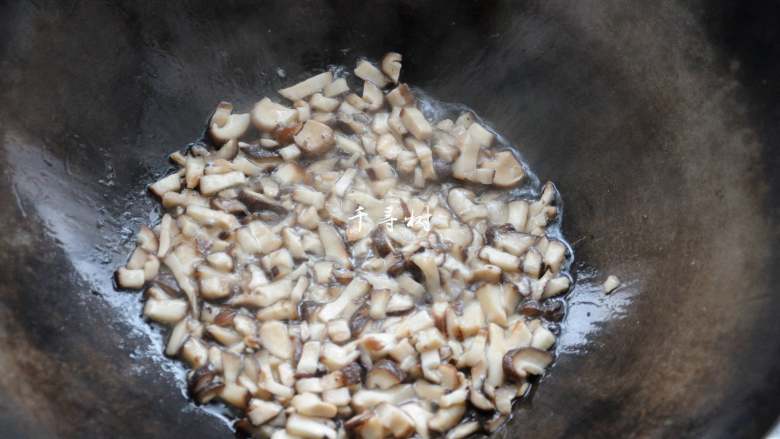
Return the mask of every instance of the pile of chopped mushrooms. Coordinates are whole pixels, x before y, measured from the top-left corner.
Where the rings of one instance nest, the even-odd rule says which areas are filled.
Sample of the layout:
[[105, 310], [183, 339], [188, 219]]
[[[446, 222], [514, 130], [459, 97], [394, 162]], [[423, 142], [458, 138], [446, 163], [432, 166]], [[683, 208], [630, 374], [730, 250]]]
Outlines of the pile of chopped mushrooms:
[[362, 94], [354, 93], [346, 79], [327, 71], [278, 92], [287, 102], [262, 98], [249, 113], [234, 113], [231, 103], [220, 102], [210, 121], [206, 141], [170, 156], [179, 169], [149, 186], [166, 211], [158, 225], [139, 229], [136, 250], [115, 276], [119, 288], [145, 289], [144, 317], [171, 328], [164, 352], [189, 364], [188, 387], [195, 402], [221, 401], [243, 413], [236, 425], [248, 434], [278, 439], [359, 437], [376, 439], [439, 436], [456, 439], [497, 429], [510, 416], [514, 400], [526, 395], [531, 381], [552, 363], [555, 327], [563, 312], [561, 295], [569, 290], [572, 278], [566, 273], [568, 245], [548, 235], [558, 214], [556, 187], [547, 182], [534, 200], [518, 198], [510, 192], [529, 177], [511, 150], [497, 146], [495, 136], [467, 112], [452, 120], [427, 120], [409, 86], [399, 82], [402, 55], [389, 52], [378, 66], [361, 59], [353, 72], [362, 82]]

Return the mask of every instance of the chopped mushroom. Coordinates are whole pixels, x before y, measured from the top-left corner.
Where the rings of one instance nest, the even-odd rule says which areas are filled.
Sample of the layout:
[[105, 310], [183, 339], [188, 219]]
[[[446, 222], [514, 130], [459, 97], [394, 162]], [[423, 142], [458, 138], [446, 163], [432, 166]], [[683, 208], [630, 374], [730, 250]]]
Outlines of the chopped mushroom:
[[307, 97], [313, 94], [321, 91], [332, 82], [332, 74], [328, 71], [309, 78], [290, 87], [279, 90], [279, 94], [291, 101], [296, 101]]
[[475, 433], [479, 430], [480, 426], [477, 421], [471, 421], [459, 425], [453, 429], [447, 432], [446, 439], [463, 439], [468, 437]]
[[286, 127], [294, 123], [298, 115], [297, 111], [277, 103], [273, 102], [268, 98], [264, 98], [255, 105], [251, 113], [251, 117], [253, 125], [262, 131], [270, 132], [280, 127]]
[[291, 405], [297, 412], [303, 415], [316, 417], [329, 418], [336, 416], [337, 412], [337, 407], [334, 405], [323, 401], [316, 395], [312, 393], [301, 393], [292, 398]]
[[419, 140], [428, 140], [432, 134], [432, 128], [420, 110], [414, 107], [406, 107], [401, 110], [400, 117], [405, 127], [411, 132], [413, 136]]
[[496, 153], [494, 161], [491, 165], [495, 171], [492, 184], [499, 187], [511, 187], [520, 183], [523, 179], [525, 175], [523, 168], [511, 152], [507, 151]]
[[116, 278], [118, 286], [122, 288], [133, 289], [137, 289], [143, 287], [145, 280], [145, 275], [143, 269], [135, 269], [133, 270], [122, 267], [116, 272]]
[[366, 385], [369, 389], [381, 389], [385, 390], [393, 387], [404, 381], [406, 374], [398, 366], [395, 362], [387, 359], [382, 359], [374, 364], [367, 374]]
[[217, 109], [212, 117], [209, 132], [212, 138], [218, 143], [223, 144], [231, 140], [240, 138], [248, 128], [250, 123], [250, 114], [231, 114], [233, 109], [232, 104], [225, 102], [220, 102]]
[[603, 288], [606, 294], [610, 294], [612, 292], [620, 286], [620, 281], [617, 276], [611, 275], [606, 279], [606, 280], [603, 285]]
[[[280, 103], [266, 97], [257, 100], [249, 114], [234, 114], [232, 105], [222, 101], [208, 122], [207, 139], [169, 157], [178, 169], [148, 186], [164, 207], [159, 225], [140, 227], [131, 256], [115, 273], [117, 288], [144, 289], [143, 318], [171, 327], [164, 353], [189, 365], [188, 392], [199, 405], [219, 400], [243, 414], [236, 426], [251, 435], [283, 439], [344, 439], [352, 436], [373, 439], [443, 436], [454, 439], [492, 432], [510, 417], [513, 404], [552, 363], [558, 324], [566, 313], [565, 294], [572, 288], [570, 249], [560, 236], [558, 192], [551, 181], [538, 188], [514, 150], [468, 110], [454, 119], [438, 119], [438, 105], [400, 81], [402, 55], [388, 52], [378, 65], [360, 59], [353, 72], [363, 83], [352, 91], [346, 79], [327, 71], [278, 91], [287, 100]], [[482, 426], [468, 407], [493, 414]], [[611, 275], [603, 285], [607, 294], [621, 284]]]
[[187, 302], [183, 300], [177, 299], [160, 300], [156, 299], [148, 299], [144, 307], [144, 316], [159, 323], [172, 324], [176, 323], [185, 317], [187, 312], [188, 306]]
[[153, 184], [149, 186], [150, 191], [159, 197], [163, 197], [167, 192], [177, 192], [181, 187], [181, 177], [179, 173], [175, 173], [164, 177]]
[[249, 407], [247, 411], [247, 415], [251, 423], [256, 426], [264, 424], [277, 416], [282, 411], [283, 407], [277, 403], [266, 401], [259, 399], [252, 399], [249, 403]]
[[334, 97], [340, 95], [349, 91], [349, 87], [345, 78], [338, 78], [329, 84], [325, 86], [323, 92], [324, 96], [329, 97]]
[[292, 344], [290, 340], [287, 327], [284, 323], [277, 321], [269, 321], [262, 325], [259, 332], [261, 343], [268, 351], [282, 359], [287, 359], [291, 358], [293, 350]]
[[229, 188], [243, 184], [246, 182], [246, 176], [241, 172], [230, 172], [223, 174], [218, 174], [206, 175], [200, 178], [200, 189], [202, 194], [207, 195], [212, 195]]
[[539, 375], [543, 374], [546, 367], [552, 362], [553, 358], [550, 353], [542, 350], [531, 347], [527, 347], [514, 350], [507, 353], [503, 359], [503, 367], [505, 372], [511, 377], [517, 380], [523, 380], [529, 375]]
[[303, 438], [318, 439], [337, 439], [337, 431], [325, 422], [317, 418], [297, 414], [293, 414], [287, 419], [286, 428], [287, 433]]
[[328, 151], [334, 144], [334, 137], [333, 130], [328, 126], [315, 120], [310, 120], [305, 122], [301, 129], [294, 137], [296, 143], [301, 149], [304, 154], [313, 155], [321, 155]]
[[398, 83], [402, 66], [402, 55], [398, 53], [393, 52], [389, 52], [383, 57], [381, 65], [382, 70], [394, 83]]
[[364, 83], [363, 94], [362, 99], [366, 102], [367, 106], [366, 109], [370, 111], [376, 111], [381, 109], [383, 105], [384, 101], [384, 96], [381, 90], [372, 82], [366, 81]]
[[448, 407], [440, 408], [428, 422], [428, 427], [432, 430], [443, 433], [455, 427], [461, 419], [465, 413], [466, 408], [465, 404], [458, 404]]
[[374, 410], [378, 419], [384, 428], [391, 433], [394, 438], [409, 438], [415, 431], [414, 422], [410, 416], [396, 406], [385, 402], [378, 405]]
[[355, 75], [361, 79], [372, 82], [377, 86], [381, 88], [385, 87], [390, 82], [379, 69], [369, 62], [365, 60], [361, 60], [357, 65], [357, 66], [354, 70]]

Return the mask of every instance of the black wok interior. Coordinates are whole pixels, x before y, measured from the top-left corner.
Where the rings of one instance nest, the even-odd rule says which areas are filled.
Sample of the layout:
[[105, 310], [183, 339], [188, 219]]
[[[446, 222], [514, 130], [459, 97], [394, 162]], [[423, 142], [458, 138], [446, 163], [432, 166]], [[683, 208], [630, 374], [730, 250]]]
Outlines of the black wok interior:
[[[780, 143], [780, 37], [777, 4], [757, 1], [431, 1], [115, 2], [117, 1], [0, 1], [0, 206], [0, 438], [79, 437], [233, 437], [225, 422], [191, 406], [168, 363], [157, 354], [140, 322], [140, 295], [114, 291], [110, 274], [126, 259], [136, 227], [154, 217], [155, 204], [144, 187], [167, 170], [166, 155], [196, 139], [215, 104], [225, 98], [244, 111], [259, 98], [330, 64], [353, 65], [357, 57], [377, 58], [390, 49], [404, 53], [403, 78], [440, 99], [470, 106], [515, 144], [542, 180], [555, 180], [565, 202], [564, 231], [576, 249], [579, 284], [573, 292], [557, 363], [530, 400], [518, 405], [515, 416], [498, 437], [758, 437], [770, 430], [780, 412], [780, 313], [778, 235]], [[592, 287], [607, 274], [617, 274], [627, 285], [608, 298]]]

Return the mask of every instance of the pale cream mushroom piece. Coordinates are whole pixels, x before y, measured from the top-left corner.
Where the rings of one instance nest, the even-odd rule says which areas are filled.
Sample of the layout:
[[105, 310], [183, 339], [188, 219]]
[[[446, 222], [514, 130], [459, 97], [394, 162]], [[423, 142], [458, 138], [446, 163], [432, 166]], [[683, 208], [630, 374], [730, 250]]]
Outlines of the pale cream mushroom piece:
[[286, 430], [289, 434], [303, 438], [312, 439], [337, 439], [337, 432], [331, 425], [318, 418], [311, 417], [298, 414], [291, 414], [287, 420], [286, 425]]
[[250, 124], [250, 114], [232, 114], [233, 106], [227, 102], [220, 102], [216, 110], [211, 119], [209, 133], [216, 143], [223, 144], [231, 140], [240, 138], [246, 131]]
[[317, 111], [326, 112], [332, 112], [336, 110], [340, 105], [340, 101], [334, 98], [326, 97], [319, 93], [315, 93], [310, 99], [309, 103], [312, 108]]
[[335, 97], [345, 93], [349, 92], [349, 87], [345, 78], [339, 78], [324, 87], [323, 91], [323, 95], [327, 97]]
[[229, 172], [224, 174], [214, 174], [202, 176], [199, 181], [200, 192], [204, 195], [212, 195], [229, 188], [246, 183], [246, 176], [241, 172]]
[[440, 408], [428, 422], [428, 429], [442, 433], [443, 433], [453, 428], [459, 423], [466, 411], [466, 404], [459, 404], [444, 408]]
[[375, 66], [366, 60], [360, 60], [354, 70], [355, 75], [361, 79], [372, 82], [378, 87], [382, 88], [389, 84], [390, 80]]
[[510, 351], [503, 357], [503, 367], [508, 376], [516, 380], [520, 380], [524, 379], [529, 375], [538, 375], [542, 374], [547, 366], [549, 366], [553, 359], [552, 354], [542, 350], [530, 347]]
[[293, 352], [293, 346], [289, 335], [287, 326], [283, 323], [278, 321], [270, 321], [262, 324], [259, 331], [260, 340], [263, 347], [276, 356], [283, 359], [291, 359]]
[[619, 287], [621, 283], [618, 277], [613, 275], [610, 275], [603, 284], [603, 288], [606, 294], [609, 294]]
[[181, 187], [181, 176], [179, 172], [178, 172], [162, 178], [156, 182], [149, 186], [149, 190], [159, 197], [163, 197], [167, 192], [178, 192]]
[[297, 413], [308, 416], [326, 418], [331, 418], [337, 415], [337, 407], [333, 404], [322, 401], [320, 397], [313, 393], [302, 393], [292, 397], [291, 406], [295, 409]]
[[401, 370], [398, 364], [391, 360], [387, 359], [383, 359], [373, 364], [373, 365], [368, 372], [366, 380], [366, 387], [370, 389], [380, 389], [385, 390], [393, 387], [399, 384], [405, 380], [406, 376], [405, 372]]
[[463, 439], [468, 437], [475, 433], [479, 430], [480, 426], [479, 422], [475, 421], [471, 421], [459, 425], [446, 433], [446, 439]]
[[366, 109], [373, 112], [379, 110], [383, 107], [384, 101], [384, 96], [381, 90], [374, 83], [367, 81], [364, 82], [362, 99], [367, 104]]
[[256, 426], [262, 425], [276, 417], [283, 410], [282, 406], [276, 403], [254, 398], [249, 401], [247, 415], [251, 423]]
[[119, 287], [130, 289], [137, 289], [142, 288], [145, 282], [145, 275], [143, 269], [129, 269], [125, 267], [120, 267], [116, 273], [116, 281]]
[[293, 161], [299, 158], [301, 154], [301, 150], [296, 145], [292, 144], [277, 150], [277, 151], [284, 161]]
[[330, 127], [321, 122], [314, 120], [307, 120], [304, 124], [300, 131], [294, 136], [295, 142], [300, 148], [304, 155], [320, 155], [330, 150], [334, 143], [334, 132]]
[[301, 100], [293, 102], [293, 106], [297, 113], [298, 121], [302, 123], [311, 118], [311, 108], [307, 101]]
[[279, 127], [286, 127], [292, 125], [298, 118], [298, 111], [272, 101], [266, 97], [256, 103], [251, 112], [251, 119], [254, 126], [260, 130], [269, 132]]
[[413, 419], [398, 407], [388, 403], [380, 403], [374, 410], [378, 419], [384, 428], [395, 438], [401, 439], [410, 437], [415, 431], [415, 425]]
[[158, 241], [157, 237], [154, 232], [148, 226], [142, 225], [139, 230], [136, 237], [136, 242], [139, 247], [145, 251], [153, 254], [157, 253]]
[[313, 94], [321, 91], [332, 82], [332, 73], [328, 71], [311, 77], [292, 86], [279, 90], [279, 94], [291, 101], [295, 101], [303, 99]]
[[402, 67], [402, 55], [398, 53], [394, 52], [388, 52], [383, 58], [381, 64], [381, 69], [393, 83], [398, 83]]
[[432, 127], [423, 114], [417, 107], [404, 107], [400, 113], [401, 120], [404, 126], [413, 136], [419, 140], [427, 140], [431, 138], [432, 134]]
[[199, 181], [204, 172], [205, 162], [202, 157], [194, 157], [188, 155], [185, 164], [185, 177], [186, 187], [189, 189], [193, 189], [198, 186]]
[[492, 168], [495, 172], [493, 178], [492, 185], [500, 187], [512, 187], [517, 185], [522, 182], [525, 176], [525, 172], [522, 166], [510, 151], [503, 151], [495, 154], [494, 159], [483, 165], [487, 168]]

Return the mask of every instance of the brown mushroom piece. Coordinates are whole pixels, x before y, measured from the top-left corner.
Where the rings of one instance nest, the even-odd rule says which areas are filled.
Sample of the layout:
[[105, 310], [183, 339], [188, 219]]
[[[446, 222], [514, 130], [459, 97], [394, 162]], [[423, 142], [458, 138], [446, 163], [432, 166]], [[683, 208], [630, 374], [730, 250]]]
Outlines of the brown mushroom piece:
[[404, 439], [410, 437], [415, 431], [415, 427], [413, 419], [402, 410], [394, 405], [386, 403], [380, 403], [374, 410], [378, 419], [385, 429], [396, 439]]
[[354, 434], [363, 439], [383, 439], [385, 435], [384, 427], [376, 415], [373, 411], [365, 411], [346, 421], [344, 425], [347, 431]]
[[506, 374], [520, 383], [529, 375], [539, 375], [543, 374], [547, 366], [551, 364], [553, 360], [552, 354], [546, 351], [530, 347], [526, 347], [507, 352], [503, 358], [503, 367]]
[[492, 185], [504, 188], [516, 186], [525, 178], [525, 172], [522, 166], [510, 151], [503, 151], [495, 154], [493, 161], [489, 163], [489, 167], [495, 170]]
[[201, 368], [190, 372], [188, 379], [188, 392], [198, 404], [205, 404], [217, 397], [225, 385], [218, 373], [207, 368]]
[[373, 364], [375, 365], [367, 372], [366, 385], [368, 389], [380, 389], [385, 390], [399, 384], [405, 380], [406, 373], [398, 367], [397, 363], [388, 359], [383, 359]]
[[241, 201], [234, 199], [212, 198], [210, 204], [212, 208], [224, 211], [224, 212], [232, 214], [238, 217], [243, 217], [249, 213], [247, 208]]
[[288, 210], [280, 203], [272, 198], [258, 192], [245, 188], [240, 191], [238, 199], [247, 207], [250, 212], [259, 212], [268, 210], [278, 214], [287, 214]]
[[304, 124], [300, 131], [294, 136], [295, 142], [300, 148], [305, 155], [321, 155], [331, 149], [335, 142], [333, 129], [326, 125], [315, 120], [307, 120]]
[[402, 83], [392, 90], [385, 96], [389, 104], [394, 107], [405, 107], [414, 105], [416, 101], [415, 97], [410, 88], [407, 84]]

